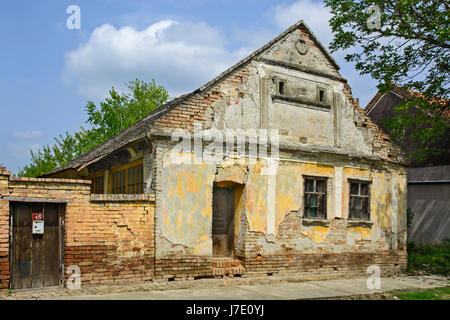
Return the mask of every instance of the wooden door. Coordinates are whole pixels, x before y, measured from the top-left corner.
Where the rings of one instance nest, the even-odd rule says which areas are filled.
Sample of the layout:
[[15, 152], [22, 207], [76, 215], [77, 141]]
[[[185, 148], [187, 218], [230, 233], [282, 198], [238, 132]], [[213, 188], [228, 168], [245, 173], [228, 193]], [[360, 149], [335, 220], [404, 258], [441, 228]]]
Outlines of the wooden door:
[[235, 195], [234, 188], [225, 188], [215, 187], [213, 190], [213, 224], [212, 228], [213, 250], [213, 256], [230, 257], [234, 257], [234, 235]]
[[[62, 237], [62, 217], [64, 206], [59, 204], [39, 203], [25, 203], [13, 202], [11, 206], [12, 232], [11, 247], [11, 288], [16, 289], [39, 288], [59, 285], [61, 277]], [[32, 234], [32, 213], [42, 213], [44, 217], [44, 234]]]

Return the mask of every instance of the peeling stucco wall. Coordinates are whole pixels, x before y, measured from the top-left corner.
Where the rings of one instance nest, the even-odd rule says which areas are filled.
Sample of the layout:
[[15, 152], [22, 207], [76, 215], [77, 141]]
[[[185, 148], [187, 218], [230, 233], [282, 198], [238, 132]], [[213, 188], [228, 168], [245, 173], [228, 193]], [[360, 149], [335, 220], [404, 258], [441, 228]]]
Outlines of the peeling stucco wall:
[[[212, 199], [212, 188], [215, 175], [215, 167], [207, 164], [192, 164], [188, 165], [184, 164], [174, 165], [170, 164], [170, 152], [166, 152], [164, 155], [162, 172], [161, 187], [163, 191], [160, 195], [159, 199], [162, 204], [159, 218], [160, 222], [159, 226], [160, 236], [174, 245], [180, 244], [191, 249], [193, 254], [200, 255], [211, 255]], [[171, 250], [168, 248], [158, 248], [158, 250]]]

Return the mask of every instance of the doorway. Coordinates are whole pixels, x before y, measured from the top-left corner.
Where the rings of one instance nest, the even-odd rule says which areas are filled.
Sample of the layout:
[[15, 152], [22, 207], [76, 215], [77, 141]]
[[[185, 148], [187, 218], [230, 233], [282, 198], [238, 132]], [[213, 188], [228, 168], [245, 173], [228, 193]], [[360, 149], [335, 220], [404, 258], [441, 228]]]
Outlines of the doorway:
[[213, 187], [213, 220], [212, 232], [213, 248], [213, 257], [234, 257], [235, 214], [235, 189], [232, 187]]
[[11, 283], [11, 289], [25, 289], [58, 286], [63, 278], [61, 267], [63, 263], [63, 224], [64, 210], [65, 206], [61, 204], [49, 203], [11, 202], [10, 212], [12, 231], [10, 242], [11, 255], [10, 259]]

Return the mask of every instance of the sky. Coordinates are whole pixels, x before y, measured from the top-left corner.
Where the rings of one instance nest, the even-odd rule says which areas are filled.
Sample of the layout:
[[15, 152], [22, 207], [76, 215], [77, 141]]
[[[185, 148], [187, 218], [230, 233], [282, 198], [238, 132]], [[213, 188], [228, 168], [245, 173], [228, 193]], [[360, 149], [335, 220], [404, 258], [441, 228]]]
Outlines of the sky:
[[[302, 18], [326, 47], [333, 38], [328, 22], [331, 16], [321, 0], [93, 0], [1, 0], [0, 5], [0, 109], [1, 113], [0, 140], [0, 163], [15, 173], [30, 161], [30, 150], [37, 150], [45, 145], [54, 143], [54, 138], [66, 132], [72, 133], [78, 130], [86, 121], [85, 107], [88, 101], [96, 103], [103, 100], [113, 86], [120, 91], [126, 91], [125, 83], [135, 79], [149, 81], [153, 78], [167, 89], [171, 97], [189, 92], [201, 86], [284, 31]], [[341, 68], [340, 72], [348, 81], [352, 88], [353, 96], [360, 99], [360, 104], [363, 108], [376, 93], [376, 82], [366, 76], [360, 76], [351, 63], [345, 62], [343, 52], [332, 53]], [[72, 4], [80, 8], [80, 28], [68, 28], [67, 19], [73, 26], [72, 11], [67, 10]]]

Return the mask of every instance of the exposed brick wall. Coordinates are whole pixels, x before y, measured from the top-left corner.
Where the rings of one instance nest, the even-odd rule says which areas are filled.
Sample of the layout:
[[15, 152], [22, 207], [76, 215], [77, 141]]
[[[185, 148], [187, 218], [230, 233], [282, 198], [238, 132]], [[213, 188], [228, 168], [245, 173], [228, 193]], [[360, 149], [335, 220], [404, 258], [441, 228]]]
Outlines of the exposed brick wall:
[[[68, 201], [65, 212], [64, 261], [66, 271], [68, 266], [75, 265], [80, 266], [82, 284], [97, 284], [120, 283], [149, 280], [153, 278], [154, 252], [153, 228], [154, 218], [154, 195], [90, 195], [90, 181], [63, 179], [11, 178], [2, 171], [0, 175], [0, 192], [2, 197], [14, 197], [16, 201], [25, 198], [35, 198], [56, 199], [60, 201]], [[9, 286], [9, 262], [8, 258], [9, 242], [9, 200], [0, 199], [0, 290], [6, 290]]]
[[[224, 96], [220, 89], [220, 85], [227, 84], [235, 88], [240, 87], [249, 75], [249, 69], [248, 65], [245, 65], [240, 68], [229, 75], [203, 93], [194, 96], [172, 110], [162, 117], [155, 121], [155, 127], [192, 129], [194, 122], [204, 122], [213, 120], [213, 115], [208, 116], [206, 110], [212, 106], [212, 104], [224, 98]], [[239, 103], [239, 96], [237, 96], [235, 101], [229, 101], [229, 103]]]
[[249, 232], [247, 227], [245, 238], [245, 246], [243, 260], [246, 274], [283, 274], [290, 273], [303, 274], [307, 277], [314, 275], [319, 277], [332, 276], [345, 276], [361, 274], [366, 274], [367, 267], [374, 265], [379, 266], [382, 275], [403, 273], [407, 265], [407, 258], [406, 247], [396, 251], [385, 247], [382, 242], [354, 244], [352, 245], [346, 244], [347, 228], [347, 220], [338, 218], [331, 221], [326, 241], [322, 243], [316, 243], [312, 245], [300, 231], [302, 224], [301, 219], [294, 212], [286, 216], [279, 228], [278, 234], [274, 243], [267, 243], [265, 235], [259, 232]]
[[157, 257], [155, 261], [155, 279], [172, 279], [177, 280], [192, 279], [198, 277], [207, 277], [212, 276], [212, 262], [211, 257], [203, 257], [191, 255], [165, 255], [162, 257]]
[[[93, 284], [103, 284], [150, 280], [153, 278], [154, 253], [153, 231], [154, 213], [153, 199], [148, 199], [117, 202], [117, 195], [110, 195], [112, 200], [108, 200], [108, 196], [102, 196], [103, 200], [96, 200], [96, 202], [75, 203], [68, 203], [66, 211], [65, 266], [76, 265], [80, 267], [82, 276], [82, 283]], [[144, 199], [148, 195], [142, 195]]]
[[367, 274], [367, 267], [374, 265], [379, 266], [381, 273], [385, 275], [401, 273], [405, 270], [407, 262], [407, 257], [405, 253], [380, 252], [376, 253], [369, 252], [365, 253], [354, 252], [336, 253], [309, 253], [307, 254], [293, 251], [267, 255], [251, 251], [246, 256], [244, 261], [246, 274], [271, 274], [304, 273], [306, 277], [308, 273], [321, 276], [332, 275], [353, 276], [357, 274]]
[[356, 122], [356, 126], [360, 128], [364, 128], [371, 131], [373, 134], [374, 138], [372, 147], [374, 154], [379, 154], [381, 158], [386, 160], [393, 161], [398, 161], [404, 163], [407, 161], [405, 154], [401, 149], [384, 130], [379, 127], [367, 116], [365, 111], [360, 107], [358, 102], [353, 98], [350, 86], [346, 84], [343, 91], [349, 102], [354, 106], [355, 110], [361, 117], [361, 121]]
[[8, 195], [8, 181], [10, 174], [4, 167], [0, 167], [0, 291], [7, 290], [9, 286], [9, 280], [10, 276], [9, 271], [9, 201], [1, 199], [3, 195]]

